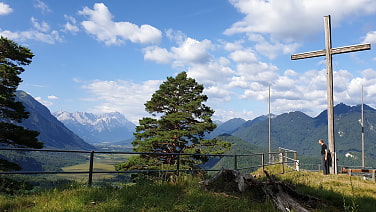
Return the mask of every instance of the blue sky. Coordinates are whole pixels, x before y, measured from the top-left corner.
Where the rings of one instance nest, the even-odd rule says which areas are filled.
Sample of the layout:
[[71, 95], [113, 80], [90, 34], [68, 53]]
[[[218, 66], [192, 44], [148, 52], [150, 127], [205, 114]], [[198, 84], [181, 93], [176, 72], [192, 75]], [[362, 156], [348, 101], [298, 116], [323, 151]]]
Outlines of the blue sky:
[[[61, 1], [47, 0], [13, 1], [0, 1], [0, 34], [32, 50], [35, 55], [32, 63], [21, 76], [24, 82], [18, 88], [29, 93], [53, 112], [63, 110], [71, 112], [89, 112], [98, 113], [119, 111], [134, 123], [147, 114], [144, 110], [144, 104], [167, 78], [183, 71], [205, 86], [205, 93], [209, 98], [207, 104], [216, 111], [213, 119], [223, 121], [236, 117], [248, 120], [268, 113], [268, 84], [271, 86], [271, 112], [277, 114], [300, 110], [313, 117], [326, 108], [326, 78], [324, 57], [290, 61], [291, 54], [324, 49], [324, 15], [332, 15], [332, 38], [333, 48], [363, 43], [376, 44], [376, 0], [299, 0], [184, 0], [90, 1], [67, 0]], [[334, 103], [359, 104], [361, 100], [361, 87], [364, 86], [364, 99], [366, 104], [376, 107], [376, 60], [375, 49], [333, 56], [334, 78]]]

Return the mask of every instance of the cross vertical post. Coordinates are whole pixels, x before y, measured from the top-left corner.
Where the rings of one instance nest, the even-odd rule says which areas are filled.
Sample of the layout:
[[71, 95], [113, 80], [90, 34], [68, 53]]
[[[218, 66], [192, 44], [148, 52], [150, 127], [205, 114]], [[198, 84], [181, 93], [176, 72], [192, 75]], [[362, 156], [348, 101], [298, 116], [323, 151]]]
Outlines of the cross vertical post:
[[326, 63], [327, 85], [327, 101], [328, 123], [328, 139], [329, 149], [331, 152], [332, 159], [332, 163], [330, 169], [330, 173], [334, 174], [338, 174], [337, 165], [337, 161], [335, 147], [334, 124], [333, 88], [333, 81], [332, 58], [332, 54], [337, 54], [357, 51], [368, 50], [371, 48], [370, 44], [362, 44], [350, 46], [341, 47], [337, 48], [332, 48], [331, 32], [331, 28], [330, 15], [324, 17], [325, 39], [325, 49], [321, 50], [290, 55], [292, 60], [302, 59], [314, 57], [325, 56], [326, 58]]
[[334, 174], [338, 174], [337, 169], [335, 145], [334, 126], [334, 103], [333, 86], [333, 77], [332, 60], [332, 56], [331, 49], [332, 51], [331, 29], [331, 25], [330, 16], [325, 16], [324, 18], [325, 34], [325, 44], [326, 50], [325, 54], [326, 58], [326, 63], [327, 85], [327, 107], [328, 129], [328, 140], [329, 148], [332, 154], [332, 163], [330, 167], [330, 173]]

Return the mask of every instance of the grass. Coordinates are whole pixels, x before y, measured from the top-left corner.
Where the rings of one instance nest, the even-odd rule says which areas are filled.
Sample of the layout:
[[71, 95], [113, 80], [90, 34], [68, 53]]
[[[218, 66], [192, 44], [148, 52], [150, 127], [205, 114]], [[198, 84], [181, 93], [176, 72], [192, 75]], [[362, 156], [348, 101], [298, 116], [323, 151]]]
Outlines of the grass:
[[[301, 193], [317, 197], [323, 200], [323, 207], [327, 204], [335, 207], [341, 209], [341, 211], [374, 211], [376, 207], [376, 183], [369, 180], [365, 180], [358, 176], [348, 176], [347, 174], [331, 175], [323, 175], [322, 173], [316, 172], [301, 171], [299, 172], [293, 172], [277, 175], [278, 180], [286, 181], [295, 186], [298, 192]], [[273, 173], [278, 173], [279, 169], [274, 167], [269, 170]]]
[[234, 193], [230, 194], [206, 192], [198, 185], [198, 179], [188, 176], [179, 179], [175, 182], [156, 182], [140, 184], [129, 184], [118, 187], [104, 185], [90, 188], [85, 186], [73, 185], [69, 188], [51, 190], [42, 192], [38, 192], [32, 195], [20, 196], [0, 196], [0, 211], [99, 211], [174, 211], [241, 211], [259, 211], [266, 209], [265, 211], [276, 211], [271, 204], [266, 203], [253, 202], [247, 195]]
[[[277, 211], [269, 201], [263, 202], [254, 198], [249, 192], [241, 193], [218, 193], [204, 190], [198, 183], [200, 179], [190, 176], [182, 176], [169, 182], [161, 181], [146, 182], [139, 184], [104, 184], [90, 187], [77, 183], [72, 183], [60, 188], [37, 191], [33, 193], [15, 195], [11, 196], [0, 194], [0, 211], [123, 211], [177, 211], [240, 211]], [[345, 175], [332, 175], [324, 176], [319, 173], [305, 171], [282, 174], [276, 174], [281, 172], [281, 167], [275, 166], [266, 168], [268, 172], [275, 175], [277, 179], [288, 182], [294, 186], [298, 192], [322, 199], [322, 204], [317, 211], [373, 211], [376, 207], [376, 183], [364, 180], [359, 177], [352, 177]], [[257, 174], [260, 178], [264, 177], [262, 171], [258, 169]]]

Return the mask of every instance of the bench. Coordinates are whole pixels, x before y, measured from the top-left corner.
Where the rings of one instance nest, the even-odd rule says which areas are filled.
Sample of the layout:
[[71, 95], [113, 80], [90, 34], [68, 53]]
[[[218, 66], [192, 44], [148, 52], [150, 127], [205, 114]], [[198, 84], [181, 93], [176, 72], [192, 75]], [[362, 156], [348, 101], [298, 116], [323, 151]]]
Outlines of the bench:
[[371, 173], [372, 175], [372, 181], [375, 182], [376, 182], [375, 179], [375, 174], [376, 170], [372, 169], [352, 169], [345, 167], [342, 168], [342, 173], [347, 173], [351, 176], [353, 172], [356, 173]]

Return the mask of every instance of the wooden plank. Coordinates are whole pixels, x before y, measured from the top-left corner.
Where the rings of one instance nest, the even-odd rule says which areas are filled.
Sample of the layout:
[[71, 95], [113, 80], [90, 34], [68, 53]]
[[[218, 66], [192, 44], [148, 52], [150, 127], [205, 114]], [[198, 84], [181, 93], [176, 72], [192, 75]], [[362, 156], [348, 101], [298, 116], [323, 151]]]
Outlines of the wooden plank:
[[325, 56], [326, 52], [326, 50], [317, 50], [319, 51], [304, 52], [306, 53], [295, 54], [291, 55], [291, 60], [295, 60], [309, 58], [323, 56]]
[[[371, 46], [370, 44], [357, 44], [359, 45], [354, 45], [342, 47], [334, 48], [331, 49], [331, 54], [338, 54], [352, 52], [366, 50], [370, 50]], [[308, 52], [296, 54], [291, 55], [291, 60], [295, 60], [308, 58], [324, 56], [326, 55], [326, 49], [322, 50]]]
[[348, 169], [344, 168], [343, 170], [342, 168], [342, 172], [349, 172], [364, 173], [371, 173], [375, 172], [375, 170], [369, 169]]
[[349, 46], [342, 47], [336, 48], [332, 48], [331, 53], [332, 54], [338, 54], [352, 52], [367, 50], [369, 50], [371, 49], [371, 45], [368, 43], [366, 44], [361, 44]]

